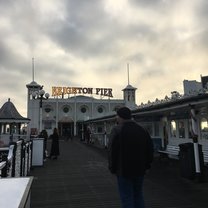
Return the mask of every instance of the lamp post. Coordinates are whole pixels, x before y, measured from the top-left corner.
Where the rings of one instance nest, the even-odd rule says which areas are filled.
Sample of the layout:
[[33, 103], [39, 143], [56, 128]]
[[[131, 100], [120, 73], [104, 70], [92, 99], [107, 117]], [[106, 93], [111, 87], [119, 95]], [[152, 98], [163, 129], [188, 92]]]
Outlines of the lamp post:
[[40, 109], [39, 114], [39, 134], [42, 130], [42, 106], [43, 100], [45, 100], [49, 98], [49, 93], [45, 93], [44, 89], [43, 91], [43, 86], [39, 89], [41, 90], [35, 91], [34, 91], [32, 95], [33, 99], [38, 99], [40, 100], [39, 105], [39, 111]]

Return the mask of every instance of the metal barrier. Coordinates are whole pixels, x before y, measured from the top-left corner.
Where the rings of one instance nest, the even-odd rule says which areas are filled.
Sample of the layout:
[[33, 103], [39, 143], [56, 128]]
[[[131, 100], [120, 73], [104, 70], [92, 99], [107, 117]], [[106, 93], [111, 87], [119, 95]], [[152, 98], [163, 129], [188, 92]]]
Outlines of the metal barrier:
[[91, 136], [90, 142], [101, 147], [107, 148], [106, 147], [108, 146], [109, 138], [108, 140], [109, 136], [109, 135], [104, 132], [105, 133], [92, 133]]

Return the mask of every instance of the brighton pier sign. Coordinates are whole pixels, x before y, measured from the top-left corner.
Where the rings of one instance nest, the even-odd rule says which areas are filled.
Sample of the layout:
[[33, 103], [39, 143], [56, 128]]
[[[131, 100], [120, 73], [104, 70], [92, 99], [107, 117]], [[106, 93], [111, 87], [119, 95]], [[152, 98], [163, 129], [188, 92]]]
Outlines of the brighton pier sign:
[[80, 94], [94, 94], [102, 96], [111, 97], [113, 97], [112, 93], [112, 89], [110, 88], [91, 88], [83, 87], [85, 88], [79, 87], [52, 87], [52, 96], [63, 96], [67, 94], [75, 94], [73, 95]]

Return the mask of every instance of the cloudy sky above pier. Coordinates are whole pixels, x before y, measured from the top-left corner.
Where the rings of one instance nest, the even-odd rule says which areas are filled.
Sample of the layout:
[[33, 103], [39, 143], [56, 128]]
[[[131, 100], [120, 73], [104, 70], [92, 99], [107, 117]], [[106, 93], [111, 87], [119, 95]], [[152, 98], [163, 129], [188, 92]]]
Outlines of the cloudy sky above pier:
[[123, 98], [122, 90], [128, 84], [127, 71], [127, 63], [129, 63], [130, 79], [130, 84], [138, 89], [136, 95], [138, 105], [142, 102], [153, 101], [157, 98], [161, 99], [175, 90], [183, 94], [183, 79], [200, 81], [200, 75], [208, 75], [208, 0], [202, 0], [83, 0], [0, 0], [0, 73], [1, 81], [0, 108], [9, 97], [23, 116], [27, 115], [26, 111], [27, 92], [26, 85], [32, 81], [32, 58], [35, 58], [35, 81], [44, 86], [45, 91], [51, 93], [52, 86], [86, 87], [96, 88], [101, 87], [112, 88], [114, 98]]

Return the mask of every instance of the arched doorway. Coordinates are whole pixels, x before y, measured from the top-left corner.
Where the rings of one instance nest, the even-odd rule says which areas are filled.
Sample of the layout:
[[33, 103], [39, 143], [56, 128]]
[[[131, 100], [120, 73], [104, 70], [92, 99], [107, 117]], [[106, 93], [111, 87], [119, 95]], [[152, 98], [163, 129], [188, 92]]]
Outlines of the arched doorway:
[[73, 137], [74, 133], [74, 124], [73, 120], [69, 117], [66, 117], [62, 118], [60, 121], [59, 119], [58, 126], [59, 134], [62, 139], [67, 140]]

